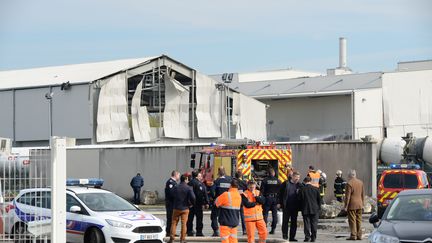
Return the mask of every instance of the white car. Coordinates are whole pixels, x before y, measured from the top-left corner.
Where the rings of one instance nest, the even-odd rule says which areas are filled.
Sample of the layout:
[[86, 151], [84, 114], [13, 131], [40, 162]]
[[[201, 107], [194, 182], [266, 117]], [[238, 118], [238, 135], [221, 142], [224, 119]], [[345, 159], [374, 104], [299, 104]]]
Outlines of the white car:
[[[128, 242], [133, 243], [158, 242], [162, 243], [165, 235], [165, 222], [150, 214], [146, 213], [127, 201], [113, 193], [107, 190], [90, 187], [76, 186], [68, 186], [66, 194], [67, 228], [66, 226], [67, 242], [102, 243], [124, 243]], [[28, 223], [38, 220], [42, 222], [51, 217], [51, 189], [47, 188], [37, 188], [21, 190], [17, 197], [6, 207], [7, 217], [5, 224], [5, 232], [14, 235], [23, 235], [27, 234]]]

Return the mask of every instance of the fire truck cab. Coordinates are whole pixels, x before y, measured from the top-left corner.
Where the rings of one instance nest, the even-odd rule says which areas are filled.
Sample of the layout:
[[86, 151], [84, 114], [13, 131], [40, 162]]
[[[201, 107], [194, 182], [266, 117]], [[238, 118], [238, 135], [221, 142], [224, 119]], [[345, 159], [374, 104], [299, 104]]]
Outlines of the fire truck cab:
[[381, 217], [384, 213], [386, 208], [397, 195], [400, 192], [404, 190], [416, 189], [431, 188], [431, 185], [428, 179], [427, 173], [420, 169], [420, 166], [416, 164], [391, 164], [389, 170], [385, 170], [382, 174], [379, 181], [378, 188], [377, 207], [378, 205], [378, 216]]
[[[204, 148], [203, 150], [192, 155], [193, 162], [198, 154], [199, 163], [198, 167], [202, 174], [205, 182], [207, 186], [211, 186], [214, 180], [218, 177], [217, 170], [220, 166], [224, 166], [227, 175], [234, 176], [236, 171], [241, 171], [243, 180], [251, 180], [252, 178], [257, 181], [259, 185], [262, 180], [267, 176], [269, 167], [275, 169], [276, 175], [279, 179], [282, 182], [286, 180], [292, 163], [292, 151], [290, 145], [276, 145], [272, 143], [263, 144], [265, 143], [255, 142], [257, 143], [239, 144], [219, 144]], [[191, 167], [195, 168], [191, 162]]]

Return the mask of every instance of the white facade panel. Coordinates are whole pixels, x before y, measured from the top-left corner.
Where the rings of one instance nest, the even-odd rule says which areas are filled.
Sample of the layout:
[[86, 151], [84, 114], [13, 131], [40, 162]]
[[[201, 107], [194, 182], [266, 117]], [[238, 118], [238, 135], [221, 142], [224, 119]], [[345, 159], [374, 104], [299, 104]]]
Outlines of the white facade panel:
[[383, 74], [383, 91], [384, 113], [384, 123], [387, 128], [387, 137], [398, 137], [406, 135], [406, 133], [411, 132], [417, 137], [432, 135], [432, 69], [425, 71], [401, 72]]
[[266, 109], [265, 104], [247, 96], [240, 94], [239, 98], [240, 104], [240, 128], [237, 127], [236, 138], [241, 139], [246, 138], [261, 141], [267, 140], [266, 123]]
[[351, 136], [352, 130], [351, 95], [344, 95], [342, 96], [335, 96], [308, 98], [309, 97], [275, 100], [261, 100], [270, 106], [267, 111], [268, 136], [269, 140], [284, 141], [298, 141], [301, 136], [308, 136], [309, 140], [340, 139]]
[[354, 139], [359, 139], [367, 135], [371, 135], [375, 138], [383, 138], [383, 124], [382, 93], [382, 89], [372, 89], [370, 90], [356, 90], [354, 93], [354, 119], [355, 133]]

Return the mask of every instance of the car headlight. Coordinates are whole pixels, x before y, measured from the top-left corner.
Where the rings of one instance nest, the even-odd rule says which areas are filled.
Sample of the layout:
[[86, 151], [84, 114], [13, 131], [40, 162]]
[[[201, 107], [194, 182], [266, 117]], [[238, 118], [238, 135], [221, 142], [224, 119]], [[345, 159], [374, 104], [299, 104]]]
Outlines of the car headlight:
[[375, 233], [371, 235], [370, 239], [372, 243], [399, 243], [399, 239], [396, 237], [383, 234], [380, 233], [376, 231]]
[[125, 228], [131, 228], [132, 226], [133, 225], [129, 224], [118, 221], [107, 219], [106, 218], [106, 222], [110, 225], [114, 227]]

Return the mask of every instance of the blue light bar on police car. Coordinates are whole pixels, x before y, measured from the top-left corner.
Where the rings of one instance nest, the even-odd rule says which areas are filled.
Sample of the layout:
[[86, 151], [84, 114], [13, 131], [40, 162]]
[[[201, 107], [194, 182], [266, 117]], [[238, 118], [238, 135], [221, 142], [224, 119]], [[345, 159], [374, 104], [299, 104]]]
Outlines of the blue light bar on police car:
[[420, 166], [416, 164], [391, 164], [390, 167], [392, 169], [420, 169]]
[[103, 179], [95, 178], [90, 178], [88, 179], [67, 179], [66, 181], [66, 185], [69, 186], [95, 186], [102, 187], [104, 182], [104, 180]]

